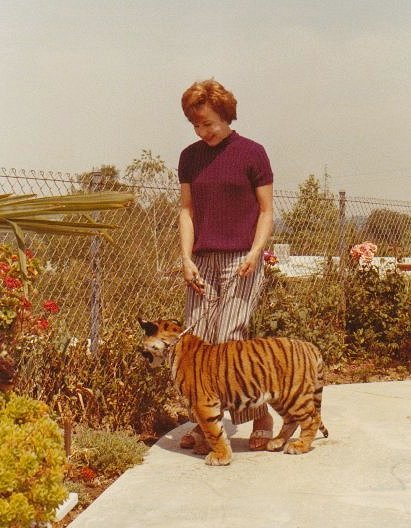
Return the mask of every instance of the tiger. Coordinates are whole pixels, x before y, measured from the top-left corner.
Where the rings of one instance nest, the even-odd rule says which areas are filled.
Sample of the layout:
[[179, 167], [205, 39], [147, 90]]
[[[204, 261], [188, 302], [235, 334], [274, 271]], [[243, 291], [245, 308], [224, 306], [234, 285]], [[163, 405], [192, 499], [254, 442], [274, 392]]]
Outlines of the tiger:
[[[144, 333], [142, 354], [154, 369], [168, 361], [175, 386], [187, 403], [198, 423], [211, 450], [205, 458], [205, 463], [212, 466], [229, 465], [232, 459], [232, 450], [222, 422], [224, 409], [231, 408], [239, 411], [268, 402], [283, 419], [282, 427], [278, 435], [268, 441], [266, 449], [270, 451], [283, 451], [288, 454], [300, 454], [308, 452], [319, 428], [324, 437], [328, 437], [328, 432], [321, 419], [321, 408], [323, 385], [323, 359], [317, 347], [309, 342], [282, 337], [259, 337], [247, 340], [230, 341], [219, 344], [211, 344], [190, 333], [184, 331], [180, 323], [175, 320], [148, 321], [138, 318]], [[301, 429], [299, 439], [290, 439], [299, 425]]]

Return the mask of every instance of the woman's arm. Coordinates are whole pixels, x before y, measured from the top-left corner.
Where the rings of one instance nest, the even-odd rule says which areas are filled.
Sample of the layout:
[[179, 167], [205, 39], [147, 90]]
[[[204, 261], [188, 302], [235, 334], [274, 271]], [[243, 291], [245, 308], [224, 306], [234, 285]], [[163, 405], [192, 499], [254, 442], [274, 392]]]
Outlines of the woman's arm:
[[183, 274], [184, 278], [197, 293], [202, 294], [204, 293], [204, 289], [203, 282], [196, 266], [192, 260], [192, 251], [194, 243], [194, 234], [192, 202], [190, 184], [186, 183], [181, 183], [181, 206], [179, 218], [180, 241], [183, 269]]
[[245, 277], [253, 273], [256, 268], [259, 259], [267, 241], [272, 233], [273, 223], [273, 184], [261, 186], [256, 188], [256, 195], [260, 210], [253, 243], [251, 248], [238, 270], [238, 274]]

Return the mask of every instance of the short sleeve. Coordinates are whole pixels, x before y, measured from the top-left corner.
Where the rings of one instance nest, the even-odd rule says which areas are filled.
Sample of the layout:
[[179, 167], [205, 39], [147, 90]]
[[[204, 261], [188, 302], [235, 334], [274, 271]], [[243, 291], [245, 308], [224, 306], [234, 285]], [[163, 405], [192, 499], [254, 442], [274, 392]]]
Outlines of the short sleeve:
[[179, 182], [182, 183], [191, 183], [191, 175], [189, 159], [187, 148], [181, 152], [179, 160], [178, 169], [178, 174]]
[[258, 144], [255, 144], [250, 162], [249, 169], [249, 176], [252, 183], [254, 187], [257, 187], [270, 184], [273, 182], [273, 174], [270, 163], [269, 159], [263, 146]]

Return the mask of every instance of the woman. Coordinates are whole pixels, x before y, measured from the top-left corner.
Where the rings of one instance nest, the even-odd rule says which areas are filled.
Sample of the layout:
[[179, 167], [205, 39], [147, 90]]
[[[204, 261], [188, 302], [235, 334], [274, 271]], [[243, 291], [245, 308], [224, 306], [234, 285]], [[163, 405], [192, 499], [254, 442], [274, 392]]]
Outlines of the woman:
[[[251, 140], [241, 136], [229, 127], [236, 118], [236, 98], [214, 79], [192, 84], [184, 93], [182, 99], [182, 108], [200, 140], [190, 145], [181, 152], [178, 171], [181, 189], [180, 233], [184, 278], [188, 286], [186, 304], [186, 326], [194, 325], [193, 333], [212, 344], [246, 338], [249, 320], [256, 305], [263, 282], [263, 249], [271, 233], [273, 221], [272, 200], [272, 172], [268, 158], [263, 147]], [[268, 439], [272, 437], [272, 419], [265, 404], [257, 409], [249, 409], [240, 413], [230, 411], [233, 423], [238, 424], [253, 419], [253, 430], [249, 442], [250, 450], [265, 450]], [[198, 426], [194, 430], [183, 436], [180, 445], [186, 448], [194, 447], [196, 434], [202, 434]]]

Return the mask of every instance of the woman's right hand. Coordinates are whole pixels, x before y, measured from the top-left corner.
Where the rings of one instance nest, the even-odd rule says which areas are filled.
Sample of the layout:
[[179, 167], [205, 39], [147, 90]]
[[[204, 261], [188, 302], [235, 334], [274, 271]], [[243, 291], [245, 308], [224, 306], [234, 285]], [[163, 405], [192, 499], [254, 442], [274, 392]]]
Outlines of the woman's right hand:
[[204, 295], [205, 291], [205, 287], [204, 280], [201, 278], [197, 267], [191, 259], [187, 258], [188, 259], [183, 259], [183, 273], [184, 279], [189, 287], [193, 288], [195, 292], [200, 295]]

